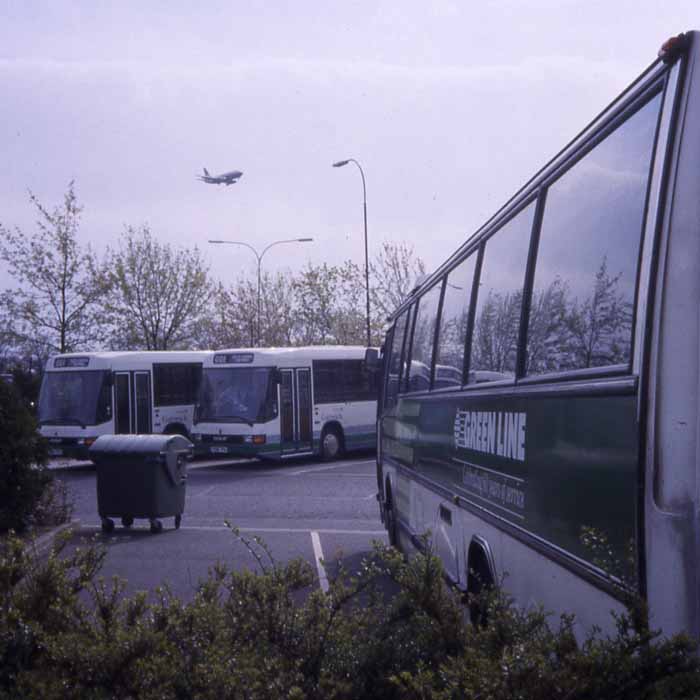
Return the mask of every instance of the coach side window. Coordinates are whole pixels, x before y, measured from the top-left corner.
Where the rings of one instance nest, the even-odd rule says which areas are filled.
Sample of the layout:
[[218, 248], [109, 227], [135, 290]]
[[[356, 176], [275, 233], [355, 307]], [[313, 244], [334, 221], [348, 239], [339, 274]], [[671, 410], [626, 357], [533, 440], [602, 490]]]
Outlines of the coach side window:
[[436, 364], [434, 388], [462, 385], [465, 345], [476, 255], [472, 254], [463, 261], [448, 274], [445, 287], [436, 354]]
[[469, 384], [511, 378], [515, 373], [524, 281], [535, 206], [534, 201], [497, 231], [486, 243], [478, 290], [469, 372]]
[[527, 373], [532, 374], [626, 364], [630, 362], [635, 288], [647, 185], [661, 96], [657, 95], [588, 153], [550, 187], [547, 192], [536, 265], [528, 330]]
[[435, 332], [437, 321], [442, 285], [442, 281], [435, 285], [419, 299], [416, 315], [410, 361], [407, 365], [408, 369], [408, 391], [414, 391], [429, 390]]
[[392, 337], [391, 346], [388, 353], [387, 364], [388, 369], [385, 402], [386, 407], [390, 407], [395, 404], [399, 386], [399, 381], [401, 366], [401, 358], [404, 339], [407, 323], [408, 312], [404, 311], [395, 322]]

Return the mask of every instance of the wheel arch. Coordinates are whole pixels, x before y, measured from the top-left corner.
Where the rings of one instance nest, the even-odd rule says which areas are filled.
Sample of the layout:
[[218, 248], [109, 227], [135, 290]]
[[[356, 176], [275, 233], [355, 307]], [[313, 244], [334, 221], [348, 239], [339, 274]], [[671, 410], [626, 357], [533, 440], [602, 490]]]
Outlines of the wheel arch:
[[179, 434], [189, 439], [190, 433], [186, 426], [182, 422], [178, 421], [174, 421], [167, 424], [162, 433], [166, 435], [175, 435]]
[[322, 443], [323, 436], [329, 431], [332, 430], [338, 435], [341, 442], [341, 446], [344, 450], [345, 446], [345, 433], [342, 424], [337, 420], [333, 419], [325, 422], [322, 427], [320, 435]]
[[[497, 575], [494, 556], [491, 548], [487, 540], [483, 537], [479, 535], [473, 535], [469, 544], [467, 555], [467, 572], [468, 592], [473, 593], [477, 593], [485, 586], [495, 587], [497, 580]], [[472, 575], [472, 570], [478, 577]]]

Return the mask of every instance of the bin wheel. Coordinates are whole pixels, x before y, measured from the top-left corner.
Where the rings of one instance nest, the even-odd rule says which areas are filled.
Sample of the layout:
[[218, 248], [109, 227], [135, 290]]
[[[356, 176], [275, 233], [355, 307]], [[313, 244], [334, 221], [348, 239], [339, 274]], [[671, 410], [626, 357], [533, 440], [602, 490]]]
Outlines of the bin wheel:
[[109, 533], [113, 531], [115, 526], [114, 521], [110, 518], [103, 518], [101, 522], [101, 528], [104, 533]]
[[150, 532], [156, 534], [161, 532], [163, 528], [162, 522], [160, 520], [156, 519], [151, 519], [150, 524]]
[[182, 516], [180, 515], [176, 515], [175, 518], [175, 528], [178, 529], [179, 529], [181, 524], [181, 520]]
[[125, 516], [121, 518], [122, 527], [129, 528], [133, 525], [134, 520], [133, 517], [129, 516]]

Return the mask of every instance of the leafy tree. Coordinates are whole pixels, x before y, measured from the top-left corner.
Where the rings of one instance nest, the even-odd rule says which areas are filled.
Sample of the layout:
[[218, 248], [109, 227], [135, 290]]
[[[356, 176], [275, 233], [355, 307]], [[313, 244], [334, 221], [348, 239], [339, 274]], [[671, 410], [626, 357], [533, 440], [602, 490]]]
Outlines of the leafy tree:
[[176, 250], [154, 238], [146, 224], [138, 228], [127, 227], [119, 249], [109, 253], [107, 267], [111, 293], [105, 300], [104, 309], [112, 327], [111, 345], [123, 349], [167, 350], [190, 347], [194, 342], [198, 327], [204, 321], [212, 293], [212, 287], [208, 277], [208, 270], [197, 248]]
[[[364, 272], [363, 268], [348, 259], [337, 268], [334, 325], [334, 337], [339, 344], [346, 345], [366, 345], [366, 293]], [[372, 331], [372, 321], [370, 317], [370, 334]]]
[[293, 282], [294, 294], [300, 333], [298, 339], [301, 345], [324, 344], [333, 344], [337, 342], [335, 335], [336, 296], [338, 292], [339, 282], [339, 272], [336, 268], [325, 263], [314, 267], [310, 262]]
[[608, 273], [606, 257], [604, 258], [595, 276], [592, 294], [581, 305], [573, 304], [568, 313], [567, 323], [569, 336], [566, 344], [568, 367], [585, 368], [626, 362], [629, 357], [632, 319], [632, 305], [625, 295], [617, 289], [621, 274], [612, 276]]
[[293, 278], [288, 273], [278, 272], [273, 274], [264, 272], [261, 279], [261, 315], [260, 342], [262, 346], [293, 346], [297, 331], [298, 319], [295, 315]]
[[568, 286], [557, 276], [547, 289], [534, 290], [530, 311], [527, 346], [528, 351], [527, 364], [527, 372], [537, 373], [556, 370], [560, 367], [555, 359], [560, 347], [565, 343], [567, 332]]
[[472, 347], [472, 358], [470, 366], [471, 370], [486, 370], [507, 373], [514, 371], [522, 297], [522, 292], [503, 293], [490, 291], [475, 322], [474, 335]]
[[49, 211], [31, 191], [30, 200], [38, 215], [36, 232], [28, 236], [19, 229], [11, 230], [0, 224], [0, 259], [5, 261], [18, 286], [0, 295], [0, 322], [3, 334], [11, 339], [14, 344], [43, 359], [53, 352], [63, 353], [93, 346], [101, 338], [101, 324], [97, 322], [100, 301], [105, 293], [105, 288], [96, 257], [89, 246], [82, 247], [77, 240], [82, 208], [78, 203], [72, 180], [64, 196], [63, 204]]
[[[348, 259], [340, 265], [309, 264], [296, 275], [288, 271], [262, 274], [260, 327], [258, 336], [257, 280], [242, 274], [228, 289], [221, 285], [214, 291], [205, 316], [195, 333], [198, 346], [215, 348], [253, 346], [286, 346], [316, 344], [353, 344], [362, 345], [366, 342], [365, 279], [363, 267]], [[382, 281], [382, 293], [375, 286], [370, 289], [372, 302], [370, 323], [372, 342], [377, 344], [381, 341], [386, 314], [395, 309], [393, 301], [379, 303], [380, 295], [386, 292], [399, 300], [411, 289], [415, 281], [415, 275], [425, 270], [423, 264], [405, 244], [386, 243], [372, 270]]]

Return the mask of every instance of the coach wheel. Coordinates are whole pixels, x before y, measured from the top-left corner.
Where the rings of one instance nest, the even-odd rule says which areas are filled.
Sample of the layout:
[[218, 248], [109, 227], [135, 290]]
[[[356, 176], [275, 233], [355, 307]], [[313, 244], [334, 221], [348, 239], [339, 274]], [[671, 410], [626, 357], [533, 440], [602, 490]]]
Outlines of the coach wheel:
[[178, 529], [180, 528], [181, 524], [181, 515], [176, 515], [174, 520], [175, 528]]
[[109, 533], [113, 531], [115, 526], [114, 521], [110, 518], [103, 518], [101, 522], [101, 528], [104, 533]]
[[155, 534], [159, 533], [163, 530], [163, 526], [161, 521], [157, 519], [150, 519], [150, 529], [151, 533]]
[[323, 460], [330, 461], [338, 458], [342, 453], [342, 439], [337, 429], [333, 428], [329, 428], [324, 431], [321, 440], [321, 455]]
[[121, 518], [122, 527], [129, 528], [133, 525], [134, 518], [130, 516], [125, 516]]

